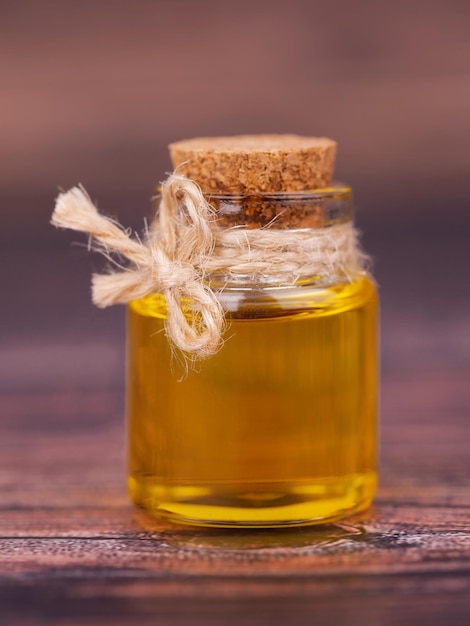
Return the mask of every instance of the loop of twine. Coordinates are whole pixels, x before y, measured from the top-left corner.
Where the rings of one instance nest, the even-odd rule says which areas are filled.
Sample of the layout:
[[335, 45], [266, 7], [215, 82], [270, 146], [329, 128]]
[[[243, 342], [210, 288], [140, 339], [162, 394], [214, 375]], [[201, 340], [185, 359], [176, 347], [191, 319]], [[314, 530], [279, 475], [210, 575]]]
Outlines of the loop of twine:
[[[51, 221], [54, 226], [88, 233], [94, 247], [122, 270], [92, 276], [92, 300], [99, 307], [128, 302], [156, 292], [162, 293], [166, 299], [168, 311], [165, 327], [169, 341], [191, 358], [205, 358], [215, 353], [221, 346], [225, 319], [223, 307], [216, 293], [205, 280], [208, 274], [218, 272], [232, 278], [242, 275], [287, 285], [294, 283], [303, 276], [315, 276], [320, 283], [341, 276], [350, 280], [364, 269], [366, 258], [359, 248], [356, 229], [349, 223], [314, 229], [280, 230], [267, 228], [251, 229], [240, 227], [225, 229], [217, 227], [214, 211], [194, 181], [173, 172], [163, 184], [158, 214], [143, 240], [133, 238], [115, 221], [100, 214], [83, 187], [79, 186], [59, 195]], [[116, 256], [131, 263], [125, 268], [116, 260]]]

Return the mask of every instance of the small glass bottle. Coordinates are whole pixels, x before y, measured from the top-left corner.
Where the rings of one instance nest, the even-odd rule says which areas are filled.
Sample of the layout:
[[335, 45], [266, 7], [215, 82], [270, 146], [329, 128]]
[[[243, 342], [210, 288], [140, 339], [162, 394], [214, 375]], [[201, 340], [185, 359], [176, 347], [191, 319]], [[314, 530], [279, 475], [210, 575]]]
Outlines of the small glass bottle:
[[[155, 293], [131, 302], [128, 308], [128, 392], [129, 488], [133, 501], [152, 515], [162, 515], [175, 521], [208, 526], [243, 527], [276, 527], [329, 522], [369, 507], [377, 486], [377, 295], [375, 284], [365, 270], [352, 277], [335, 274], [329, 281], [314, 275], [303, 275], [288, 286], [273, 276], [212, 274], [207, 279], [223, 303], [228, 323], [224, 345], [217, 353], [184, 372], [163, 331], [167, 310], [164, 296]], [[348, 187], [338, 186], [292, 193], [206, 194], [223, 227], [244, 226], [257, 215], [256, 227], [287, 229], [325, 229], [352, 221], [351, 193]]]

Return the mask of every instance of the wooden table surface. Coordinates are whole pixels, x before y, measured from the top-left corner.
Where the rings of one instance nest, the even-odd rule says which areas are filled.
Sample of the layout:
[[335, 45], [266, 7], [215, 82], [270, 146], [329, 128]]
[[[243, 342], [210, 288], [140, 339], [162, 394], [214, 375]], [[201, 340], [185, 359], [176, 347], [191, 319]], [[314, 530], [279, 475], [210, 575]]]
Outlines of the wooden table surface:
[[[15, 308], [5, 304], [0, 369], [2, 376], [0, 439], [0, 623], [4, 625], [238, 624], [470, 624], [470, 470], [468, 410], [470, 396], [469, 317], [462, 305], [469, 297], [456, 289], [460, 277], [451, 274], [456, 255], [466, 250], [466, 238], [448, 238], [453, 261], [435, 261], [433, 234], [423, 239], [420, 260], [410, 278], [395, 262], [378, 265], [384, 305], [381, 458], [381, 484], [375, 504], [368, 513], [330, 526], [278, 531], [234, 531], [176, 526], [143, 518], [130, 506], [125, 489], [125, 432], [123, 392], [123, 311], [96, 312], [86, 303], [89, 262], [81, 250], [70, 250], [57, 234], [44, 234], [41, 253], [34, 254], [16, 265], [15, 286], [20, 279], [29, 289], [16, 291]], [[390, 233], [372, 234], [369, 243], [385, 257], [398, 245]], [[399, 245], [401, 262], [410, 263], [411, 249], [401, 237]], [[431, 292], [439, 267], [450, 279]], [[40, 286], [42, 298], [35, 298], [37, 276], [49, 276]], [[427, 263], [436, 271], [424, 272]], [[67, 290], [71, 280], [77, 289]]]

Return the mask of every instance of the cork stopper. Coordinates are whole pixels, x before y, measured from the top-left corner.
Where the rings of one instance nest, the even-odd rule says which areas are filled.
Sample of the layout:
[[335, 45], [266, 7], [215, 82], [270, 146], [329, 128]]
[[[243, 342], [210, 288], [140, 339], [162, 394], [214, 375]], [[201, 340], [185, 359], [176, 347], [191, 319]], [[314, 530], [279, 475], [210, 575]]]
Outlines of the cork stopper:
[[254, 195], [264, 193], [311, 191], [329, 186], [333, 174], [336, 150], [336, 142], [327, 138], [305, 137], [294, 135], [244, 135], [231, 137], [198, 138], [171, 143], [169, 149], [174, 168], [179, 167], [179, 172], [198, 183], [204, 193], [209, 195], [224, 194]]

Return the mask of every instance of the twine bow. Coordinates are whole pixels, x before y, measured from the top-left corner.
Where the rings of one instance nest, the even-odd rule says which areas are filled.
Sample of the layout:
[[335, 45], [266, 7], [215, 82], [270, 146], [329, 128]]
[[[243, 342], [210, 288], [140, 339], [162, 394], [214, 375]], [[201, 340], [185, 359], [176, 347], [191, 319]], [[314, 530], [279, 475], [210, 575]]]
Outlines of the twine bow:
[[224, 322], [224, 312], [216, 294], [204, 283], [205, 269], [204, 260], [210, 256], [215, 243], [210, 224], [214, 217], [212, 209], [195, 183], [178, 174], [172, 174], [162, 186], [162, 193], [158, 219], [147, 233], [146, 239], [142, 241], [133, 239], [122, 227], [111, 219], [100, 214], [83, 187], [75, 187], [58, 197], [51, 221], [54, 226], [85, 232], [92, 237], [93, 247], [104, 254], [108, 259], [113, 260], [112, 254], [117, 254], [131, 263], [130, 268], [108, 274], [94, 274], [92, 278], [92, 297], [94, 304], [102, 308], [119, 303], [126, 303], [156, 291], [164, 294], [167, 302], [168, 314], [165, 324], [167, 335], [172, 342], [185, 353], [203, 359], [219, 350]]

